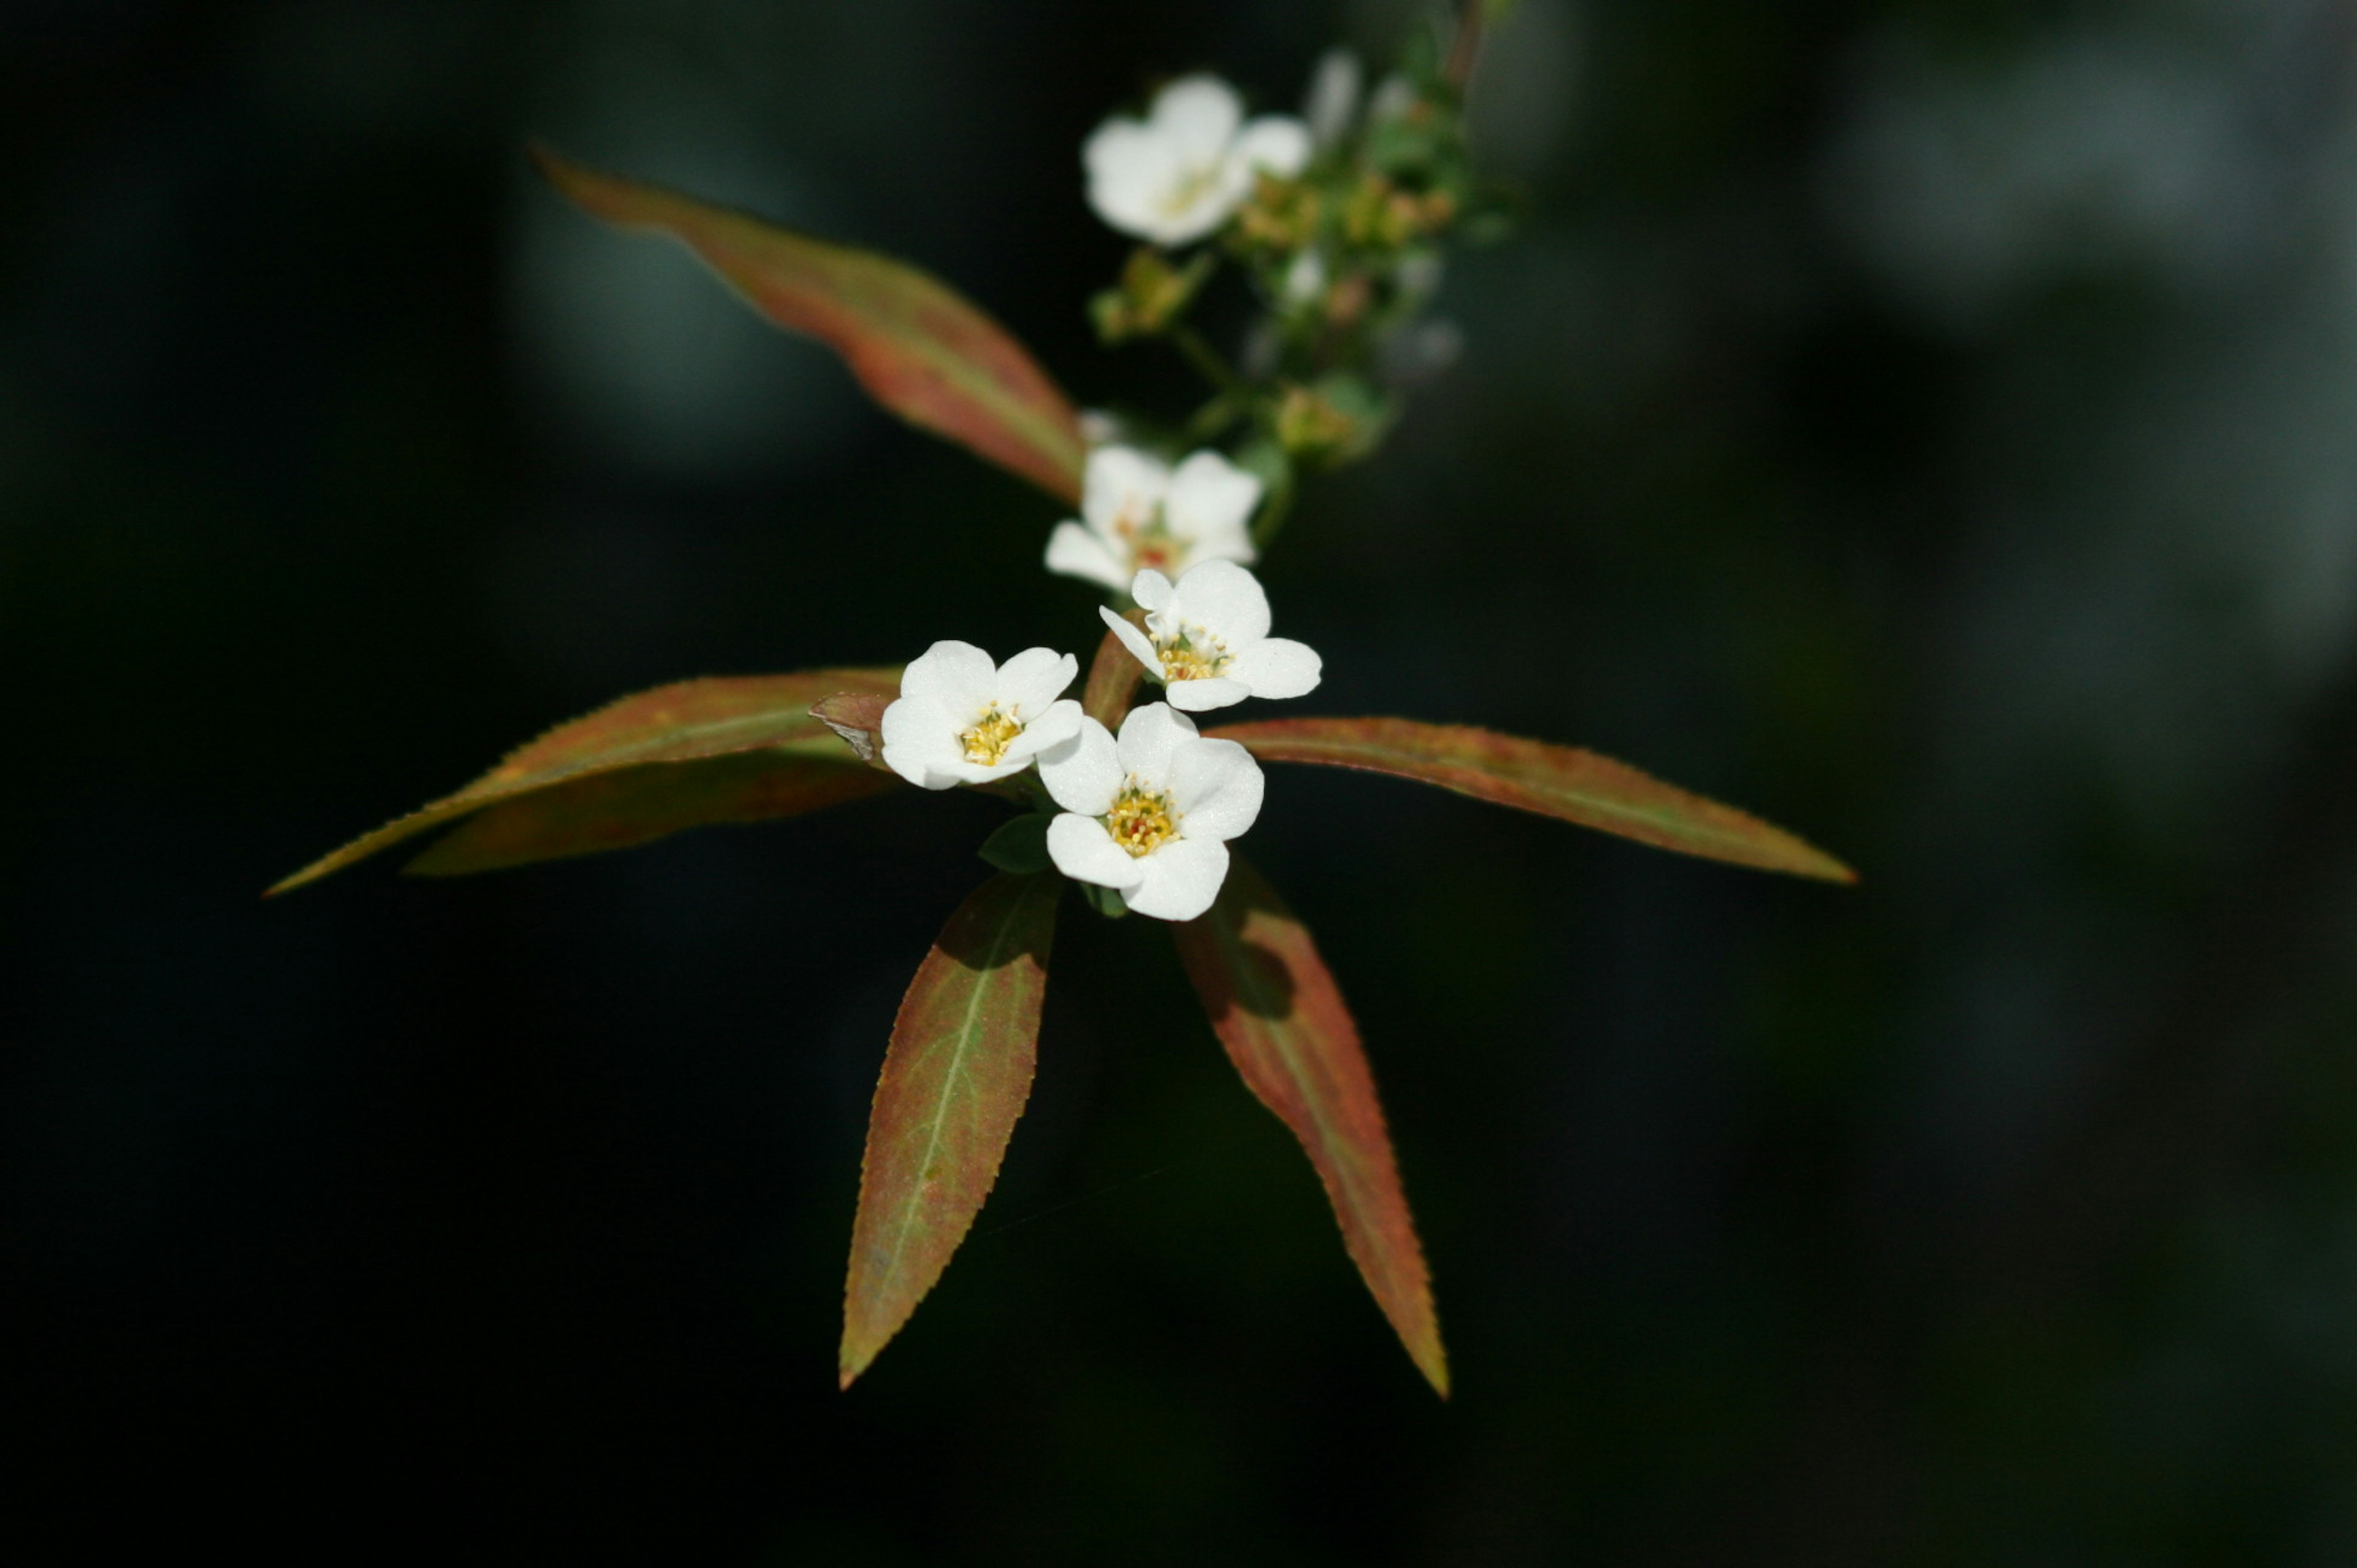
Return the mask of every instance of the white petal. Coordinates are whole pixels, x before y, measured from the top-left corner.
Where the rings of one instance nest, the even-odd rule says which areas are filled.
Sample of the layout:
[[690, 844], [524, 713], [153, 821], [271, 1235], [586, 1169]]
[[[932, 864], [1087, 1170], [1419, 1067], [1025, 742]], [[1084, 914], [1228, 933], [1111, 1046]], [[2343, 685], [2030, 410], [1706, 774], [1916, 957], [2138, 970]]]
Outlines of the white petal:
[[1203, 712], [1234, 704], [1255, 693], [1242, 682], [1222, 676], [1168, 682], [1165, 689], [1166, 699], [1173, 707], [1189, 712]]
[[958, 784], [974, 785], [994, 782], [1020, 772], [1031, 763], [1030, 757], [1014, 757], [1011, 753], [995, 764], [981, 764], [965, 760], [962, 753], [952, 758], [934, 762], [930, 768], [931, 788], [938, 789]]
[[1135, 886], [1146, 876], [1146, 860], [1132, 856], [1115, 843], [1103, 823], [1091, 815], [1067, 813], [1057, 816], [1049, 824], [1047, 839], [1049, 856], [1060, 871], [1074, 880], [1125, 889]]
[[1082, 717], [1077, 733], [1064, 743], [1039, 755], [1038, 761], [1039, 775], [1052, 799], [1066, 810], [1092, 819], [1108, 812], [1124, 779], [1114, 736], [1096, 719]]
[[1180, 745], [1195, 739], [1198, 733], [1192, 722], [1162, 703], [1134, 708], [1124, 721], [1116, 746], [1120, 769], [1157, 789], [1168, 788], [1172, 755]]
[[1226, 548], [1212, 553], [1223, 558], [1249, 561], [1252, 557], [1247, 524], [1263, 494], [1261, 479], [1227, 461], [1219, 453], [1205, 451], [1191, 455], [1172, 473], [1164, 514], [1173, 535], [1203, 544], [1243, 540], [1243, 555]]
[[1251, 572], [1230, 560], [1211, 560], [1191, 567], [1181, 578], [1171, 597], [1169, 614], [1188, 625], [1200, 625], [1235, 651], [1268, 635], [1272, 617], [1265, 593]]
[[1188, 163], [1206, 166], [1215, 164], [1229, 149], [1242, 119], [1242, 103], [1232, 88], [1214, 76], [1194, 75], [1171, 82], [1157, 94], [1148, 112], [1148, 127]]
[[1136, 121], [1117, 117], [1103, 124], [1083, 146], [1083, 160], [1088, 175], [1087, 197], [1092, 209], [1113, 228], [1139, 237], [1155, 238], [1165, 222], [1164, 201], [1186, 176], [1175, 148], [1161, 135]]
[[1160, 679], [1164, 673], [1158, 654], [1151, 641], [1133, 624], [1106, 607], [1100, 606], [1099, 611], [1101, 618], [1131, 654], [1157, 679]]
[[1362, 93], [1363, 71], [1357, 55], [1346, 48], [1330, 48], [1317, 62], [1301, 115], [1317, 147], [1323, 149], [1339, 145], [1352, 127]]
[[1133, 600], [1149, 612], [1161, 609], [1169, 602], [1173, 589], [1170, 580], [1159, 571], [1152, 568], [1145, 568], [1137, 572], [1130, 584], [1129, 592]]
[[1149, 522], [1162, 503], [1172, 476], [1165, 465], [1136, 449], [1118, 445], [1096, 447], [1089, 454], [1084, 471], [1082, 510], [1089, 526], [1110, 542], [1117, 537], [1116, 524], [1125, 519], [1139, 526]]
[[1009, 762], [1030, 758], [1057, 747], [1079, 734], [1083, 714], [1081, 703], [1070, 699], [1052, 703], [1028, 721], [1022, 733], [1010, 742], [1006, 754]]
[[1229, 869], [1230, 858], [1226, 845], [1219, 841], [1181, 839], [1167, 843], [1137, 863], [1145, 867], [1146, 875], [1135, 889], [1124, 891], [1125, 903], [1133, 912], [1171, 921], [1191, 920], [1207, 911], [1215, 900]]
[[1227, 669], [1227, 675], [1246, 686], [1254, 697], [1279, 699], [1301, 696], [1317, 688], [1322, 676], [1322, 659], [1306, 644], [1291, 639], [1271, 638], [1248, 645], [1234, 654]]
[[1300, 121], [1288, 116], [1259, 116], [1245, 126], [1234, 142], [1231, 156], [1250, 171], [1265, 170], [1282, 178], [1291, 178], [1308, 164], [1313, 145], [1309, 129]]
[[1051, 532], [1044, 562], [1049, 571], [1098, 583], [1116, 592], [1125, 590], [1132, 575], [1130, 563], [1114, 551], [1102, 538], [1079, 523], [1068, 521], [1058, 524]]
[[920, 788], [944, 789], [955, 781], [934, 772], [961, 752], [956, 727], [938, 702], [923, 697], [903, 697], [886, 706], [880, 723], [883, 760], [894, 772]]
[[1046, 710], [1079, 674], [1076, 657], [1039, 646], [1021, 651], [998, 668], [996, 677], [996, 701], [1007, 714], [1022, 722]]
[[1172, 805], [1180, 815], [1178, 830], [1185, 839], [1222, 841], [1237, 837], [1252, 826], [1262, 807], [1265, 779], [1251, 753], [1234, 741], [1200, 739], [1178, 750], [1173, 762], [1169, 791]]
[[904, 670], [900, 688], [903, 698], [931, 699], [950, 715], [978, 715], [995, 697], [996, 666], [985, 650], [963, 641], [939, 640]]

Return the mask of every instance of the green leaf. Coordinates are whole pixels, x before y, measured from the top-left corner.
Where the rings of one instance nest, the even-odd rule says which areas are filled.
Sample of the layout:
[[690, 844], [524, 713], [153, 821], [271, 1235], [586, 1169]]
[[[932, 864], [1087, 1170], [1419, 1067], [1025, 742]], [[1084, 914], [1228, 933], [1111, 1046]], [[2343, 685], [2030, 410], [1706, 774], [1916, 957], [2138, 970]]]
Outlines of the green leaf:
[[542, 175], [583, 209], [613, 224], [655, 229], [683, 242], [770, 322], [825, 341], [878, 403], [909, 422], [943, 435], [1070, 502], [1078, 502], [1085, 448], [1074, 410], [1066, 396], [1017, 341], [979, 308], [931, 274], [888, 257], [821, 241], [670, 191], [597, 173], [536, 146], [531, 154]]
[[978, 851], [981, 859], [997, 869], [1016, 875], [1031, 875], [1046, 871], [1051, 863], [1047, 844], [1047, 831], [1051, 819], [1047, 813], [1035, 811], [1008, 820], [987, 837]]
[[1418, 1369], [1445, 1398], [1449, 1380], [1423, 1255], [1400, 1180], [1372, 1078], [1350, 1012], [1307, 930], [1259, 874], [1238, 857], [1212, 909], [1200, 918], [1172, 928], [1179, 954], [1222, 1044], [1248, 1087], [1297, 1136], [1325, 1187], [1353, 1262]]
[[635, 843], [702, 822], [746, 821], [802, 811], [888, 787], [887, 777], [871, 771], [809, 711], [813, 701], [846, 691], [897, 692], [897, 669], [837, 669], [782, 675], [691, 680], [638, 693], [545, 733], [468, 786], [347, 844], [270, 888], [271, 895], [291, 890], [422, 833], [482, 811], [489, 819], [429, 853], [413, 869], [439, 875]]
[[1002, 875], [985, 884], [952, 915], [901, 1002], [871, 1111], [847, 1278], [839, 1369], [841, 1385], [847, 1388], [900, 1328], [942, 1272], [986, 1198], [1029, 1090], [1060, 879]]
[[1241, 743], [1263, 761], [1309, 763], [1383, 773], [1434, 784], [1476, 798], [1556, 818], [1665, 849], [1734, 864], [1842, 883], [1857, 881], [1850, 868], [1798, 838], [1743, 812], [1655, 779], [1630, 767], [1585, 750], [1501, 735], [1476, 727], [1438, 725], [1390, 718], [1331, 719], [1310, 718], [1231, 725], [1204, 733]]

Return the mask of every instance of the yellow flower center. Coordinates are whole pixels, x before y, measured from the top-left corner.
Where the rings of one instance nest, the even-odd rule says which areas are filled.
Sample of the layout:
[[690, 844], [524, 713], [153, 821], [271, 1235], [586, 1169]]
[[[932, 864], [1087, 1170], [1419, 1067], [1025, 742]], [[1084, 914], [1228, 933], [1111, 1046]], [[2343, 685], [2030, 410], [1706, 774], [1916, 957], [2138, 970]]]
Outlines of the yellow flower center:
[[1166, 795], [1150, 792], [1132, 778], [1117, 796], [1103, 822], [1114, 843], [1134, 857], [1143, 857], [1177, 834], [1177, 818]]
[[1003, 760], [1009, 746], [1024, 730], [1021, 723], [1006, 715], [995, 703], [987, 707], [973, 726], [959, 733], [965, 760], [978, 766], [996, 766]]
[[1221, 178], [1223, 169], [1220, 162], [1215, 161], [1186, 171], [1167, 188], [1158, 205], [1164, 216], [1175, 219], [1184, 215], [1211, 191]]
[[1183, 627], [1171, 633], [1157, 638], [1156, 647], [1162, 664], [1166, 682], [1190, 680], [1217, 678], [1232, 660], [1222, 642], [1200, 627]]

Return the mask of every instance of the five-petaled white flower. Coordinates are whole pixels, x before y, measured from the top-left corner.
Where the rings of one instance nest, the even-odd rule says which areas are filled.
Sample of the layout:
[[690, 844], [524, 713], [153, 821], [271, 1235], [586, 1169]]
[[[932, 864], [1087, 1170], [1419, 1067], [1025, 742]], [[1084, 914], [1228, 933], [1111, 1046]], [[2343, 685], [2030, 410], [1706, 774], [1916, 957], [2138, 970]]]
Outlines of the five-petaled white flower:
[[1083, 719], [1079, 702], [1056, 699], [1078, 674], [1077, 659], [1045, 648], [1028, 649], [997, 666], [983, 650], [961, 641], [939, 640], [903, 671], [899, 698], [886, 708], [881, 718], [882, 758], [892, 770], [920, 787], [940, 790], [963, 783], [985, 783], [1019, 772], [1040, 753], [1072, 738]]
[[1230, 705], [1249, 697], [1283, 698], [1304, 695], [1319, 684], [1321, 658], [1303, 642], [1268, 637], [1272, 618], [1265, 593], [1251, 572], [1230, 561], [1213, 560], [1189, 570], [1175, 585], [1161, 572], [1139, 571], [1132, 585], [1132, 596], [1146, 612], [1144, 631], [1103, 607], [1099, 613], [1125, 646], [1166, 688], [1167, 701], [1178, 710], [1201, 711]]
[[1089, 138], [1083, 149], [1090, 205], [1114, 229], [1164, 245], [1183, 245], [1218, 229], [1252, 191], [1256, 170], [1289, 178], [1302, 169], [1312, 152], [1309, 131], [1298, 119], [1269, 114], [1244, 124], [1239, 96], [1225, 82], [1206, 74], [1174, 81], [1157, 95], [1144, 121], [1117, 116], [1103, 123]]
[[1040, 758], [1040, 777], [1056, 802], [1066, 809], [1048, 827], [1048, 851], [1058, 869], [1070, 878], [1117, 889], [1129, 910], [1171, 921], [1193, 919], [1211, 907], [1230, 866], [1226, 842], [1250, 828], [1261, 809], [1265, 782], [1255, 759], [1237, 742], [1201, 738], [1191, 720], [1161, 703], [1135, 709], [1125, 717], [1117, 739], [1093, 718], [1084, 719], [1076, 739]]
[[1218, 559], [1249, 563], [1257, 558], [1247, 524], [1262, 496], [1262, 481], [1213, 451], [1196, 452], [1173, 469], [1130, 447], [1110, 445], [1092, 450], [1086, 464], [1081, 521], [1064, 521], [1052, 532], [1045, 555], [1047, 569], [1125, 591], [1141, 568], [1180, 574], [1197, 562]]

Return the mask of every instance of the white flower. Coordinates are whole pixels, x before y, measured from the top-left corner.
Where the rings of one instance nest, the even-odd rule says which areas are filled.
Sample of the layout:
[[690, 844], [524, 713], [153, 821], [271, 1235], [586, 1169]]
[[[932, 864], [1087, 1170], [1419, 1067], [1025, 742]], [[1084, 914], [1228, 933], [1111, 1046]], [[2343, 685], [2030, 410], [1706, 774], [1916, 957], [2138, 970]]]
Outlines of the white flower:
[[1039, 753], [1069, 740], [1079, 730], [1082, 714], [1078, 702], [1056, 699], [1079, 672], [1076, 658], [1043, 648], [1030, 648], [996, 667], [986, 652], [966, 642], [939, 640], [903, 671], [899, 698], [886, 708], [880, 720], [884, 762], [894, 771], [922, 789], [942, 789], [962, 783], [985, 783], [1021, 771]]
[[1164, 245], [1181, 245], [1216, 231], [1251, 193], [1256, 169], [1288, 178], [1303, 168], [1310, 155], [1310, 134], [1302, 122], [1288, 116], [1264, 116], [1243, 124], [1240, 101], [1232, 87], [1213, 77], [1197, 74], [1168, 84], [1156, 96], [1146, 121], [1112, 117], [1092, 132], [1083, 149], [1090, 206], [1114, 229]]
[[1196, 562], [1216, 558], [1248, 563], [1257, 558], [1247, 524], [1262, 496], [1262, 482], [1213, 451], [1196, 452], [1174, 470], [1134, 449], [1118, 446], [1095, 448], [1087, 458], [1082, 507], [1084, 521], [1063, 521], [1051, 532], [1046, 557], [1047, 569], [1125, 591], [1142, 567], [1181, 573]]
[[1118, 740], [1093, 718], [1084, 719], [1075, 741], [1041, 758], [1039, 774], [1055, 801], [1066, 809], [1048, 827], [1048, 853], [1067, 877], [1119, 890], [1127, 908], [1169, 921], [1192, 919], [1211, 907], [1229, 868], [1226, 842], [1248, 830], [1263, 802], [1264, 779], [1251, 754], [1235, 742], [1200, 738], [1193, 722], [1161, 703], [1133, 709], [1123, 723]]
[[1304, 695], [1319, 684], [1321, 658], [1304, 643], [1267, 636], [1272, 618], [1265, 593], [1251, 572], [1232, 562], [1214, 560], [1189, 570], [1175, 585], [1158, 571], [1139, 571], [1130, 591], [1136, 603], [1146, 610], [1144, 631], [1103, 607], [1099, 612], [1125, 646], [1165, 685], [1168, 703], [1179, 710], [1200, 711], [1230, 705], [1250, 696], [1282, 698]]

